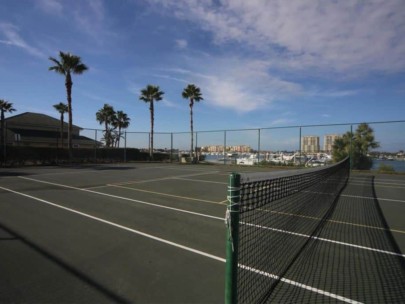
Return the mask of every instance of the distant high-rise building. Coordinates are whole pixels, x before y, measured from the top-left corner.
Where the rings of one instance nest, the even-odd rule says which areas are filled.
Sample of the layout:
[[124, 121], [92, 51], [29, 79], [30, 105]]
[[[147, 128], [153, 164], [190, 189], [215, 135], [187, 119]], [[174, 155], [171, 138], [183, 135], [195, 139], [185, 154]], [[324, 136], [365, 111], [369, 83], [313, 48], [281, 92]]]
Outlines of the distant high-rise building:
[[331, 153], [333, 149], [333, 145], [336, 139], [340, 137], [340, 135], [336, 134], [329, 134], [324, 136], [324, 143], [323, 148], [324, 152], [329, 153]]
[[[226, 151], [231, 152], [244, 153], [248, 153], [252, 151], [251, 147], [247, 145], [239, 145], [237, 146], [226, 146]], [[220, 153], [224, 152], [224, 146], [222, 145], [212, 145], [208, 146], [205, 146], [201, 147], [201, 151], [205, 152], [209, 152]]]
[[305, 136], [301, 138], [301, 146], [302, 152], [307, 153], [316, 153], [320, 152], [320, 145], [319, 136]]

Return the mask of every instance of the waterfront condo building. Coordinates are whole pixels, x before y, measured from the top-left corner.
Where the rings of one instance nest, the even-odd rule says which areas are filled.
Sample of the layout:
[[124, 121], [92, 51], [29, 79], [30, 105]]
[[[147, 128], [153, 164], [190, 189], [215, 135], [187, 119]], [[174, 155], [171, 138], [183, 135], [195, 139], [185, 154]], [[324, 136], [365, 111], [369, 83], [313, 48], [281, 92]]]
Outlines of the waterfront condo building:
[[333, 146], [333, 145], [336, 139], [340, 137], [340, 135], [336, 134], [327, 134], [329, 135], [325, 135], [324, 138], [323, 151], [330, 154], [331, 152], [332, 154]]
[[301, 146], [302, 152], [307, 153], [316, 153], [320, 152], [320, 143], [319, 136], [305, 136], [301, 138]]

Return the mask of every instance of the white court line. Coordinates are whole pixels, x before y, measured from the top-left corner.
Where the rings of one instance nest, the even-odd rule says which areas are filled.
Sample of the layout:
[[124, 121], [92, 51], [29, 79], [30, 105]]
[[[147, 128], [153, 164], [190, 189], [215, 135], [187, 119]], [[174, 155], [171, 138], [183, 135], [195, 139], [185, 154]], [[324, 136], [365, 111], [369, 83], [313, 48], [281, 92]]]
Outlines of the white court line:
[[[180, 249], [200, 255], [211, 259], [226, 263], [226, 259], [189, 247], [154, 236], [119, 224], [96, 217], [89, 214], [85, 213], [69, 208], [32, 196], [6, 188], [0, 186], [0, 190], [1, 189], [41, 202], [48, 205], [68, 211], [73, 213], [111, 226], [157, 241]], [[361, 303], [354, 300], [347, 298], [325, 291], [316, 288], [291, 280], [284, 278], [280, 278], [279, 276], [265, 272], [257, 270], [256, 269], [239, 264], [238, 266], [243, 269], [251, 271], [256, 273], [262, 275], [275, 279], [280, 279], [281, 282], [304, 289], [329, 297], [348, 303]]]
[[134, 188], [130, 187], [127, 187], [119, 185], [108, 184], [107, 186], [112, 187], [120, 188], [129, 190], [134, 191], [142, 192], [147, 193], [164, 196], [178, 198], [188, 200], [196, 201], [214, 204], [222, 204], [221, 202], [206, 200], [196, 198], [181, 196], [158, 192], [141, 189]]
[[329, 297], [339, 300], [343, 302], [354, 304], [358, 304], [363, 303], [348, 298], [331, 293], [300, 283], [284, 278], [280, 278], [279, 276], [263, 271], [250, 267], [240, 264], [238, 264], [238, 267], [258, 274], [261, 275], [268, 277], [272, 279], [279, 280], [282, 282], [301, 288]]
[[389, 199], [381, 198], [367, 197], [363, 196], [349, 195], [342, 194], [339, 196], [344, 197], [346, 197], [362, 199], [367, 199], [374, 200], [383, 201], [398, 202], [405, 203], [405, 200]]
[[199, 173], [189, 174], [174, 176], [170, 176], [159, 178], [145, 180], [141, 180], [131, 181], [119, 183], [110, 183], [110, 185], [124, 185], [137, 184], [151, 182], [167, 180], [178, 178], [187, 177], [197, 176], [204, 175], [215, 174], [219, 171], [210, 171], [208, 172], [203, 172]]
[[109, 221], [78, 211], [74, 209], [62, 206], [30, 195], [19, 192], [6, 188], [0, 186], [0, 189], [11, 192], [15, 194], [23, 196], [58, 208], [89, 218], [124, 230], [146, 237], [169, 245], [180, 248], [184, 250], [188, 251], [214, 259], [225, 263], [225, 259], [203, 252], [195, 249], [178, 244], [155, 236], [133, 229], [113, 222]]
[[327, 239], [303, 234], [284, 230], [265, 226], [248, 223], [244, 222], [240, 222], [240, 225], [241, 224], [252, 227], [259, 228], [276, 232], [302, 237], [309, 238], [315, 240], [341, 245], [370, 251], [392, 255], [396, 256], [403, 257], [405, 258], [405, 254], [402, 254], [394, 252], [387, 251], [379, 249], [363, 246], [353, 244], [344, 242]]
[[[405, 231], [386, 228], [367, 225], [348, 222], [329, 219], [325, 221], [333, 224], [339, 224], [365, 228], [370, 229], [374, 229], [384, 231], [392, 231], [390, 232], [405, 234]], [[301, 218], [319, 221], [322, 219], [317, 217], [312, 216], [308, 216], [304, 215], [291, 213], [272, 210], [263, 209], [261, 208], [256, 209], [259, 210], [263, 212], [267, 212], [275, 214]]]
[[128, 198], [109, 194], [101, 192], [69, 186], [61, 184], [44, 181], [34, 179], [20, 176], [19, 178], [30, 180], [35, 182], [48, 184], [66, 188], [71, 189], [87, 192], [100, 195], [119, 199], [137, 203], [151, 206], [166, 209], [184, 213], [195, 215], [203, 217], [211, 218], [219, 220], [224, 220], [224, 218], [209, 215], [190, 211], [162, 205], [147, 202]]
[[179, 177], [173, 177], [173, 179], [175, 179], [189, 181], [205, 183], [212, 183], [219, 184], [228, 185], [228, 183], [224, 182], [208, 181], [206, 180], [194, 179], [190, 179]]
[[[389, 183], [374, 183], [373, 187], [384, 187], [389, 188], [387, 187], [396, 188], [404, 188], [405, 186], [405, 184]], [[365, 184], [364, 183], [356, 182], [350, 182], [351, 183], [348, 185], [354, 186], [365, 186]]]
[[[405, 179], [385, 179], [375, 178], [374, 181], [376, 183], [393, 182], [398, 182], [403, 184], [405, 183]], [[350, 180], [357, 181], [370, 181], [370, 177], [368, 178], [362, 178], [350, 177]]]
[[[38, 180], [21, 176], [18, 178], [29, 180], [40, 183], [43, 183], [76, 190], [97, 194], [129, 201], [156, 207], [175, 211], [205, 217], [214, 219], [224, 221], [224, 218], [194, 212], [176, 208], [146, 202], [127, 198], [95, 191], [84, 189], [74, 187], [45, 181]], [[381, 250], [357, 245], [328, 239], [314, 237], [316, 240], [328, 242], [336, 244], [341, 245], [352, 247], [360, 249], [369, 250], [381, 253], [385, 253], [391, 255], [398, 255], [398, 253]], [[260, 227], [266, 229], [287, 234], [292, 235], [299, 236], [307, 238], [310, 236], [285, 230], [282, 230], [274, 228], [246, 223], [240, 222], [242, 224]], [[405, 255], [400, 255], [404, 257]]]

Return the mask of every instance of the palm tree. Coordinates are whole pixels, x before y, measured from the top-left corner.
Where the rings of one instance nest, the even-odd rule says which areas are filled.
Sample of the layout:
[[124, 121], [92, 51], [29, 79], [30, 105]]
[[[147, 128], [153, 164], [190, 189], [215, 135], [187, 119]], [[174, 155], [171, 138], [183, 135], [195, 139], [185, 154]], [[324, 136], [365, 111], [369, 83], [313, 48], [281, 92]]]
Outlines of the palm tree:
[[0, 144], [0, 146], [3, 146], [3, 161], [5, 161], [6, 153], [6, 139], [5, 120], [5, 113], [11, 113], [17, 110], [13, 108], [13, 104], [5, 100], [1, 99], [0, 100], [0, 106], [1, 118], [0, 116], [1, 124]]
[[359, 124], [354, 135], [354, 139], [356, 143], [361, 154], [365, 155], [369, 152], [370, 148], [377, 148], [379, 147], [379, 143], [375, 141], [374, 132], [374, 131], [369, 125], [365, 123], [360, 123], [362, 124]]
[[164, 95], [164, 91], [160, 91], [159, 86], [149, 85], [148, 84], [146, 88], [141, 90], [141, 94], [139, 98], [141, 100], [145, 102], [150, 104], [149, 108], [150, 110], [151, 127], [150, 140], [150, 160], [153, 160], [153, 145], [154, 123], [154, 101], [158, 101], [162, 100], [162, 96]]
[[58, 103], [60, 104], [56, 104], [52, 106], [60, 113], [60, 130], [61, 146], [63, 149], [63, 142], [64, 124], [64, 114], [68, 112], [68, 105], [62, 102]]
[[50, 60], [57, 65], [49, 67], [49, 71], [54, 71], [65, 76], [65, 85], [67, 94], [68, 110], [68, 115], [69, 119], [68, 126], [68, 139], [69, 159], [72, 160], [72, 127], [73, 123], [72, 112], [72, 86], [73, 84], [71, 74], [81, 74], [89, 68], [81, 62], [81, 58], [70, 53], [63, 53], [61, 50], [59, 53], [59, 60], [49, 56], [49, 60]]
[[100, 109], [96, 114], [96, 118], [99, 123], [102, 124], [104, 123], [105, 127], [105, 138], [106, 146], [109, 147], [112, 145], [112, 132], [113, 130], [108, 125], [112, 124], [115, 118], [115, 113], [116, 115], [114, 108], [108, 104], [104, 104], [103, 108]]
[[354, 133], [350, 131], [346, 132], [341, 138], [336, 139], [333, 148], [333, 158], [335, 161], [339, 161], [350, 155], [352, 168], [363, 170], [367, 170], [371, 168], [372, 164], [372, 159], [368, 156], [367, 156], [370, 151], [370, 149], [379, 147], [379, 143], [375, 141], [374, 132], [372, 128], [366, 123], [361, 123], [358, 127]]
[[203, 100], [202, 95], [200, 91], [200, 88], [195, 86], [194, 84], [190, 84], [183, 90], [182, 95], [182, 97], [189, 100], [190, 114], [190, 118], [191, 138], [191, 142], [190, 157], [193, 158], [193, 150], [194, 152], [193, 145], [193, 108], [194, 102], [198, 102], [202, 100]]
[[128, 128], [130, 123], [130, 119], [127, 115], [127, 114], [122, 111], [117, 111], [115, 117], [114, 121], [112, 123], [113, 126], [118, 129], [118, 131], [116, 143], [118, 145], [118, 149], [120, 145], [121, 131], [123, 129], [124, 129]]

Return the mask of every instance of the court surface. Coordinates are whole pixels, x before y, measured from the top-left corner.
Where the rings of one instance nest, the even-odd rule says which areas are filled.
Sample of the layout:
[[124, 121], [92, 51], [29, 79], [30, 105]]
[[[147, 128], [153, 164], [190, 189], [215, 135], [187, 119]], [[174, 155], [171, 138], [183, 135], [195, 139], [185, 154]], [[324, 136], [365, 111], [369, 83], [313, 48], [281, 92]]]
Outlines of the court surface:
[[[151, 163], [70, 167], [56, 167], [0, 169], [0, 303], [224, 303], [225, 257], [225, 212], [228, 174], [236, 168], [220, 166], [156, 164]], [[404, 302], [405, 270], [405, 175], [377, 175], [353, 173], [336, 206], [335, 211], [320, 235], [321, 240], [314, 240], [296, 261], [298, 272], [292, 267], [285, 277], [301, 284], [293, 286], [287, 282], [279, 282], [272, 299], [277, 302], [315, 301], [319, 303], [349, 301], [389, 303], [401, 298]], [[294, 215], [285, 215], [287, 220], [294, 220]]]

